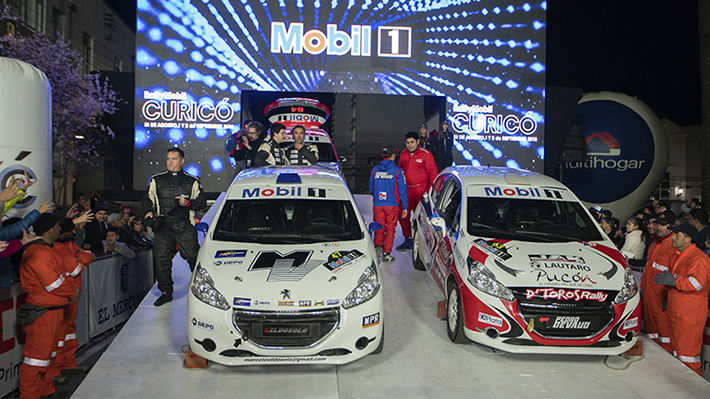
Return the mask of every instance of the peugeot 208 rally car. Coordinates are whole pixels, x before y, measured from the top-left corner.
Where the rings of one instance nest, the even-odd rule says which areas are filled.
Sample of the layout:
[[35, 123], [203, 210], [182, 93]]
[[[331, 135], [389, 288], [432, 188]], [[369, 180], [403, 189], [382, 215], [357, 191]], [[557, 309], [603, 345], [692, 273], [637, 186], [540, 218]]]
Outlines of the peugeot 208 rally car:
[[590, 354], [617, 354], [628, 350], [637, 340], [640, 327], [640, 309], [635, 280], [621, 255], [572, 192], [556, 180], [533, 172], [506, 168], [459, 166], [442, 170], [415, 210], [413, 225], [414, 236], [413, 261], [416, 269], [426, 269], [446, 300], [447, 333], [453, 342], [473, 341], [509, 352]]
[[226, 365], [308, 363], [344, 364], [383, 349], [383, 294], [381, 288], [381, 275], [375, 261], [375, 250], [351, 193], [336, 171], [322, 167], [265, 167], [249, 169], [240, 173], [228, 190], [205, 237], [192, 278], [188, 298], [188, 334], [191, 347], [195, 353], [209, 360]]

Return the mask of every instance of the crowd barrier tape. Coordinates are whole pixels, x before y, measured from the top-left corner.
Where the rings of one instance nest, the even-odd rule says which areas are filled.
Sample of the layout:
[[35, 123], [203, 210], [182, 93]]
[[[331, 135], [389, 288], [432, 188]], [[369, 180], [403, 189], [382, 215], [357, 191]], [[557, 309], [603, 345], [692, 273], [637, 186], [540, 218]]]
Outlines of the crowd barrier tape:
[[[77, 317], [77, 338], [80, 346], [84, 346], [93, 338], [127, 320], [153, 285], [153, 267], [152, 250], [138, 250], [134, 259], [128, 259], [119, 255], [104, 256], [96, 259], [82, 272], [82, 292], [79, 299], [79, 307]], [[25, 337], [21, 327], [16, 324], [16, 311], [25, 301], [27, 295], [22, 289], [21, 284], [17, 283], [11, 287], [0, 287], [0, 328], [2, 332], [0, 339], [0, 397], [5, 396], [19, 386], [20, 365], [23, 359], [22, 351]]]

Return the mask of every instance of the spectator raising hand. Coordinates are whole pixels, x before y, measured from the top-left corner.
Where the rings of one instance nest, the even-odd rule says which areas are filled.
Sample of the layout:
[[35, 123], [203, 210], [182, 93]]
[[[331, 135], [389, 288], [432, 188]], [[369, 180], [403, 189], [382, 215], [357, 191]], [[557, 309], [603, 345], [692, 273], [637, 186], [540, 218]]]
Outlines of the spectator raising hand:
[[73, 221], [75, 225], [81, 225], [82, 223], [86, 223], [94, 219], [94, 214], [92, 213], [85, 213], [73, 219]]
[[20, 186], [23, 180], [15, 180], [12, 182], [0, 192], [0, 201], [4, 202], [8, 202], [15, 198], [20, 197], [24, 194]]
[[55, 208], [55, 204], [49, 199], [45, 199], [42, 204], [38, 209], [39, 213], [41, 214], [45, 213], [49, 211], [53, 211]]

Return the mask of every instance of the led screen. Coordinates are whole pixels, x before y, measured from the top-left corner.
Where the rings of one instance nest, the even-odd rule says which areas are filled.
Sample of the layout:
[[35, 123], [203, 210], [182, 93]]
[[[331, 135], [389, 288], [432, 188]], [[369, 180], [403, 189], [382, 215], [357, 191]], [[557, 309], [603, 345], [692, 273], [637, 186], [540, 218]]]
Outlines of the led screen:
[[180, 145], [187, 153], [186, 171], [200, 176], [207, 191], [222, 191], [232, 172], [223, 142], [240, 123], [240, 96], [243, 90], [299, 92], [358, 93], [445, 97], [448, 117], [455, 133], [454, 163], [519, 167], [542, 171], [543, 157], [546, 2], [494, 0], [404, 1], [380, 0], [221, 0], [137, 0], [136, 145], [135, 188], [142, 190], [150, 175], [164, 167], [165, 152], [169, 146]]

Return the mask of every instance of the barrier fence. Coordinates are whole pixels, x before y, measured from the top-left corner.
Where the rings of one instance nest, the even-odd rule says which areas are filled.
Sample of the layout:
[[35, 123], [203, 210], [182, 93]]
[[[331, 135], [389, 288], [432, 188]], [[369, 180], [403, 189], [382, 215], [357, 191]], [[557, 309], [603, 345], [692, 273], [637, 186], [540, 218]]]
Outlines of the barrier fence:
[[[86, 345], [93, 338], [128, 320], [153, 284], [152, 250], [135, 250], [135, 259], [128, 259], [119, 255], [111, 255], [97, 258], [83, 271], [82, 290], [79, 300], [79, 307], [77, 317], [77, 337], [80, 347]], [[19, 386], [19, 377], [20, 365], [23, 359], [22, 350], [25, 338], [21, 327], [16, 324], [16, 312], [27, 296], [18, 283], [8, 288], [0, 288], [0, 328], [2, 332], [0, 339], [0, 397], [4, 396]]]

